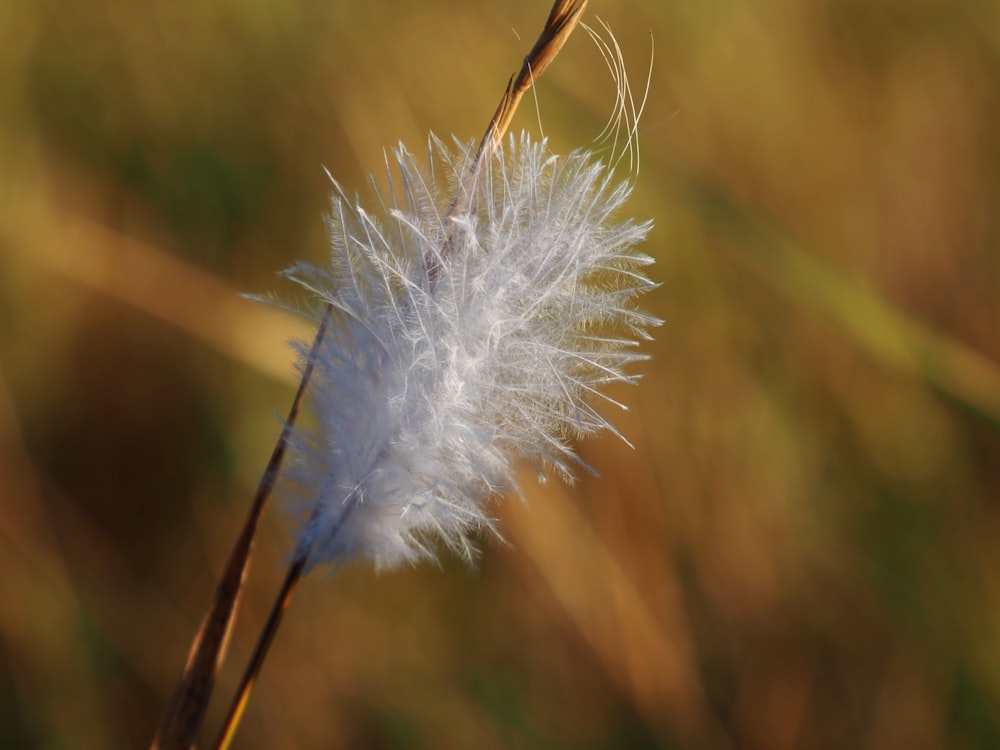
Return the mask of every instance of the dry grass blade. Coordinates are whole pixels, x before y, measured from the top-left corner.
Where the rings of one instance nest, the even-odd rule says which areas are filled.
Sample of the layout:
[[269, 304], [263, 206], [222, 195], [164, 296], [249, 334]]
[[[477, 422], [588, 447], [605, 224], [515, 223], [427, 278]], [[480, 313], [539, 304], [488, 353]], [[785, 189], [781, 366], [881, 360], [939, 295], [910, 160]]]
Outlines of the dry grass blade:
[[286, 449], [290, 431], [300, 409], [315, 360], [329, 321], [328, 309], [316, 336], [299, 386], [280, 436], [265, 470], [241, 532], [233, 548], [208, 610], [191, 647], [187, 663], [152, 745], [157, 750], [185, 749], [191, 747], [204, 718], [218, 671], [222, 664], [235, 618], [243, 585], [248, 570], [253, 543], [259, 521], [275, 484]]
[[[588, 0], [556, 0], [544, 27], [532, 49], [525, 58], [519, 72], [509, 80], [507, 87], [480, 143], [468, 173], [450, 205], [447, 216], [453, 216], [465, 209], [472, 194], [472, 187], [485, 165], [495, 152], [508, 129], [521, 100], [537, 78], [547, 69], [579, 22], [586, 7]], [[445, 248], [449, 248], [450, 242], [446, 239]]]
[[756, 220], [723, 194], [703, 184], [692, 183], [693, 205], [712, 225], [725, 233], [729, 241], [721, 244], [733, 259], [796, 303], [800, 308], [828, 320], [856, 347], [877, 362], [914, 380], [926, 383], [938, 394], [960, 405], [986, 422], [993, 430], [1000, 431], [1000, 366], [960, 341], [937, 332], [887, 301], [876, 292], [849, 281], [819, 262], [812, 253], [792, 242], [779, 232]]
[[480, 146], [477, 162], [483, 162], [499, 144], [500, 140], [507, 131], [521, 99], [536, 79], [547, 69], [579, 22], [588, 0], [568, 2], [557, 0], [543, 29], [533, 48], [526, 57], [518, 74], [512, 78]]

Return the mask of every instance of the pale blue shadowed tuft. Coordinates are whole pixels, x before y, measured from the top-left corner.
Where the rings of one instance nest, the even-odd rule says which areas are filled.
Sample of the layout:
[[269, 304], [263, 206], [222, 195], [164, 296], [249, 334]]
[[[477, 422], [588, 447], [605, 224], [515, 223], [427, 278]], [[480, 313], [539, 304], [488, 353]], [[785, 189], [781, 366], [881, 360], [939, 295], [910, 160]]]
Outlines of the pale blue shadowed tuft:
[[298, 265], [286, 273], [334, 310], [309, 386], [315, 425], [296, 433], [291, 445], [295, 460], [289, 476], [304, 514], [297, 555], [309, 556], [309, 566], [364, 557], [383, 568], [433, 555], [436, 537], [464, 557], [474, 557], [470, 534], [494, 524], [487, 511], [490, 499], [516, 490], [515, 471], [523, 462], [571, 478], [576, 459], [570, 441], [612, 427], [591, 404], [603, 398], [602, 386], [637, 379], [625, 369], [645, 357], [636, 347], [660, 321], [634, 307], [636, 297], [656, 286], [642, 272], [653, 260], [635, 249], [652, 225], [619, 216], [632, 187], [584, 151], [558, 157], [525, 135], [510, 139], [472, 186], [468, 208], [448, 213], [475, 151], [431, 138], [426, 168], [401, 146], [395, 153], [387, 190], [380, 195], [377, 218], [346, 196], [336, 182], [329, 225], [332, 248], [329, 268]]

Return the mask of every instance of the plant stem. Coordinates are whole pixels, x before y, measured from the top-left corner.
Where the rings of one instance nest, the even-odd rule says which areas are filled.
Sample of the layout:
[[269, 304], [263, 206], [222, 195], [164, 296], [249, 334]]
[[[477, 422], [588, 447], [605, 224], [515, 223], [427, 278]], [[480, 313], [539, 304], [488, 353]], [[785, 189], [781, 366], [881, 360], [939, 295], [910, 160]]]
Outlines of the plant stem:
[[[553, 60], [578, 23], [587, 4], [587, 0], [556, 0], [545, 25], [535, 44], [523, 61], [520, 71], [510, 79], [498, 106], [491, 119], [467, 174], [453, 198], [445, 216], [452, 217], [467, 209], [472, 196], [475, 182], [497, 149], [524, 94]], [[306, 549], [298, 553], [290, 568], [231, 705], [222, 729], [214, 747], [218, 750], [227, 748], [238, 726], [252, 689], [298, 581], [303, 574], [310, 550]], [[302, 391], [311, 370], [323, 329], [329, 320], [329, 307], [304, 373]], [[454, 242], [449, 229], [446, 230], [440, 257], [448, 256]], [[438, 271], [438, 261], [431, 256], [424, 260], [428, 265], [428, 276], [433, 283]], [[281, 446], [283, 452], [287, 436], [283, 432]]]
[[260, 518], [274, 487], [286, 451], [290, 432], [300, 410], [321, 344], [329, 324], [331, 308], [327, 307], [304, 368], [302, 378], [282, 430], [261, 479], [242, 529], [232, 549], [208, 610], [190, 648], [187, 663], [152, 743], [152, 750], [188, 750], [193, 744], [204, 717], [214, 686], [216, 676], [225, 656], [230, 635], [235, 621], [242, 589], [248, 570], [253, 543]]
[[291, 565], [264, 627], [230, 707], [219, 735], [213, 747], [217, 750], [224, 750], [229, 747], [241, 719], [251, 692], [292, 595], [298, 582], [301, 578], [308, 558], [308, 552], [297, 557]]

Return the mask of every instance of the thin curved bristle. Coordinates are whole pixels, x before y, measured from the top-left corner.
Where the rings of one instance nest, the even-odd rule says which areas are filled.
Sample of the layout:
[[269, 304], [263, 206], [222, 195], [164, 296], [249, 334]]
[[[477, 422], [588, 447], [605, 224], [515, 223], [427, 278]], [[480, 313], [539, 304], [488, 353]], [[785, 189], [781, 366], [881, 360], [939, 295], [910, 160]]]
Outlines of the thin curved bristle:
[[[581, 24], [601, 53], [615, 85], [615, 104], [606, 124], [595, 140], [599, 142], [610, 140], [611, 162], [612, 170], [627, 157], [629, 165], [629, 174], [636, 178], [639, 172], [640, 160], [638, 144], [638, 126], [648, 99], [652, 75], [654, 57], [651, 36], [650, 57], [646, 80], [641, 100], [637, 104], [628, 77], [623, 52], [610, 26], [602, 19], [597, 19], [607, 35], [607, 39], [586, 23]], [[619, 140], [624, 137], [625, 141], [619, 152]]]

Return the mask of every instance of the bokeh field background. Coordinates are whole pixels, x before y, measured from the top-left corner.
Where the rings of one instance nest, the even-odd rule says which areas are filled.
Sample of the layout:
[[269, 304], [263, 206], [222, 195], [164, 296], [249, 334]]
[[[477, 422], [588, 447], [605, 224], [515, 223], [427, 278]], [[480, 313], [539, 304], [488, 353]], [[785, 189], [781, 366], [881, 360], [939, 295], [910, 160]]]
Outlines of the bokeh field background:
[[[1000, 748], [1000, 5], [993, 0], [593, 0], [586, 20], [613, 26], [640, 92], [653, 43], [655, 51], [633, 212], [657, 221], [648, 246], [661, 287], [644, 302], [662, 319], [641, 386], [615, 393], [632, 408], [616, 418], [634, 451], [609, 437], [581, 444], [582, 457], [600, 473], [569, 487], [526, 479], [527, 501], [497, 505], [507, 544], [485, 537], [476, 571], [455, 560], [376, 576], [365, 564], [307, 578], [288, 613], [236, 741], [239, 748]], [[134, 749], [148, 744], [295, 389], [287, 338], [311, 335], [298, 321], [238, 295], [296, 292], [275, 273], [297, 259], [323, 261], [328, 169], [354, 193], [398, 140], [419, 151], [429, 132], [476, 139], [548, 12], [548, 1], [416, 1], [0, 1], [0, 747]], [[611, 147], [595, 141], [614, 104], [614, 87], [596, 47], [579, 31], [521, 109], [514, 129], [542, 127], [555, 150]], [[277, 504], [266, 515], [233, 645], [207, 725], [210, 740], [282, 575], [290, 534]]]

